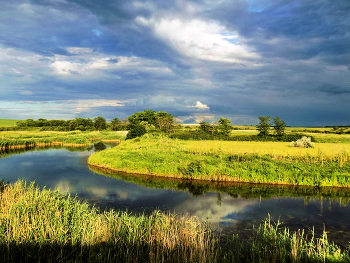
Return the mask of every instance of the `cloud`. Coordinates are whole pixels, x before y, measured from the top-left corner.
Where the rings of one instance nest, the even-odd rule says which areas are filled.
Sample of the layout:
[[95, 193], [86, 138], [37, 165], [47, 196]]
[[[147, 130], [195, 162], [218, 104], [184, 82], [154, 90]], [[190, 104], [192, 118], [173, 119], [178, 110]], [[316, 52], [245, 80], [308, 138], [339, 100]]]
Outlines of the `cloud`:
[[140, 25], [151, 27], [156, 36], [169, 44], [173, 48], [182, 54], [191, 58], [213, 61], [232, 63], [237, 63], [248, 62], [248, 60], [260, 58], [257, 54], [249, 50], [249, 48], [240, 42], [240, 38], [237, 33], [231, 32], [229, 31], [223, 26], [214, 21], [206, 21], [197, 19], [189, 20], [189, 21], [178, 18], [169, 19], [165, 18], [158, 19], [154, 17], [148, 20], [142, 17], [137, 17], [136, 20]]
[[321, 91], [329, 94], [336, 95], [346, 94], [350, 93], [350, 88], [347, 89], [333, 84], [324, 84], [318, 89]]
[[247, 207], [256, 205], [259, 201], [254, 199], [250, 199], [232, 198], [231, 196], [224, 194], [221, 195], [221, 201], [218, 205], [218, 196], [211, 194], [206, 194], [201, 196], [194, 198], [189, 199], [178, 205], [175, 209], [177, 213], [188, 214], [192, 216], [196, 216], [204, 219], [208, 217], [210, 221], [215, 222], [225, 221], [224, 218], [231, 214], [238, 214], [244, 211]]
[[[0, 23], [0, 94], [4, 116], [64, 118], [104, 116], [124, 118], [137, 111], [148, 109], [168, 111], [186, 122], [214, 121], [221, 117], [229, 118], [237, 124], [256, 124], [258, 116], [279, 114], [290, 126], [306, 122], [308, 126], [340, 122], [335, 125], [347, 125], [350, 115], [348, 108], [350, 73], [349, 19], [350, 4], [346, 1], [322, 1], [300, 0], [293, 1], [271, 0], [174, 1], [148, 0], [144, 1], [108, 0], [101, 2], [97, 0], [22, 0], [2, 2], [0, 15], [6, 23]], [[92, 107], [64, 102], [90, 100], [120, 101], [125, 106], [99, 105]]]
[[186, 106], [189, 108], [195, 108], [209, 110], [210, 108], [206, 105], [200, 102], [201, 101], [196, 101], [196, 105], [192, 106]]

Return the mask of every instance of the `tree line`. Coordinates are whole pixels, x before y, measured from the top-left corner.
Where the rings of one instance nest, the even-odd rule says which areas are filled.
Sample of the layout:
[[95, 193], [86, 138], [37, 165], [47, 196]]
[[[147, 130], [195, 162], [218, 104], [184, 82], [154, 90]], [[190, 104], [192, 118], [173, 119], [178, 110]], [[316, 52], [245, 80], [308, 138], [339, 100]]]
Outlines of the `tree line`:
[[258, 135], [232, 135], [231, 132], [234, 128], [230, 120], [226, 118], [220, 118], [215, 124], [204, 121], [200, 122], [197, 129], [189, 131], [185, 131], [176, 129], [175, 118], [172, 114], [164, 111], [145, 110], [133, 114], [127, 118], [121, 120], [117, 118], [112, 119], [111, 122], [107, 122], [105, 118], [100, 116], [93, 118], [84, 118], [78, 117], [71, 120], [49, 120], [41, 118], [37, 120], [29, 119], [17, 122], [17, 128], [39, 127], [43, 130], [70, 131], [77, 130], [85, 131], [102, 130], [110, 130], [114, 131], [127, 130], [128, 132], [126, 139], [130, 139], [141, 136], [146, 133], [154, 133], [161, 132], [170, 133], [170, 137], [182, 139], [193, 139], [210, 140], [214, 139], [227, 140], [283, 140], [288, 141], [298, 139], [300, 136], [295, 137], [295, 134], [286, 134], [285, 131], [287, 124], [279, 117], [272, 118], [269, 116], [259, 116], [259, 124], [255, 126], [258, 131]]
[[35, 127], [39, 127], [43, 130], [66, 131], [80, 130], [83, 131], [104, 130], [108, 129], [113, 130], [127, 130], [128, 123], [124, 121], [120, 121], [118, 118], [114, 118], [109, 124], [104, 117], [99, 116], [92, 119], [90, 118], [84, 118], [78, 117], [74, 119], [70, 120], [49, 120], [41, 118], [37, 120], [31, 119], [22, 120], [17, 122], [15, 126], [22, 128]]

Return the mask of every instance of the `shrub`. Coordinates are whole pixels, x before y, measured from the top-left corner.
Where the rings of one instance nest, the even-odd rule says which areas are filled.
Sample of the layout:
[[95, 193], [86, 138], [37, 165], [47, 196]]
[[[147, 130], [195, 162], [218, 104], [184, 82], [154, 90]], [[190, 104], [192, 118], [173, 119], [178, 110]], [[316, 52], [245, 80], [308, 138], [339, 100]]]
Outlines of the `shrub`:
[[291, 147], [295, 147], [308, 148], [313, 148], [314, 146], [315, 145], [311, 142], [311, 138], [304, 136], [302, 138], [296, 141], [292, 141], [290, 144]]

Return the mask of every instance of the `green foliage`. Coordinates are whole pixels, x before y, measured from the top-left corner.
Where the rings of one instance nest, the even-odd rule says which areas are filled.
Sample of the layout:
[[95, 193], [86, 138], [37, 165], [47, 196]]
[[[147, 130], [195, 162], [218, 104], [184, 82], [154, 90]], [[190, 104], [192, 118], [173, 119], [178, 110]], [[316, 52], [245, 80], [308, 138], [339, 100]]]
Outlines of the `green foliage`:
[[142, 136], [143, 135], [147, 133], [147, 131], [144, 125], [140, 124], [136, 124], [132, 125], [128, 133], [127, 132], [126, 140], [131, 139]]
[[256, 127], [259, 132], [258, 136], [263, 137], [269, 136], [269, 130], [271, 126], [270, 121], [271, 117], [269, 116], [264, 116], [266, 117], [260, 116], [259, 118], [260, 122], [259, 123]]
[[100, 116], [96, 117], [94, 119], [94, 125], [95, 129], [99, 131], [104, 130], [105, 130], [107, 125], [106, 126], [106, 122], [105, 118], [104, 118]]
[[224, 136], [229, 136], [229, 135], [233, 129], [232, 125], [230, 120], [225, 118], [220, 118], [218, 122], [219, 124], [218, 129], [221, 135], [222, 134]]
[[285, 132], [286, 124], [280, 117], [276, 117], [274, 118], [273, 119], [273, 127], [275, 131], [274, 130], [275, 137], [276, 135], [279, 139], [280, 138], [285, 135]]
[[117, 118], [116, 118], [112, 119], [112, 120], [110, 124], [110, 129], [113, 131], [123, 131], [128, 130], [128, 128], [129, 124], [125, 123], [124, 123]]
[[198, 131], [204, 133], [212, 135], [216, 135], [218, 132], [217, 128], [216, 126], [205, 121], [201, 121], [199, 126]]
[[134, 129], [133, 126], [138, 125], [142, 125], [145, 127], [147, 131], [151, 131], [157, 129], [166, 132], [168, 132], [172, 130], [174, 125], [174, 116], [171, 114], [164, 111], [154, 112], [156, 111], [150, 110], [145, 110], [142, 112], [137, 112], [128, 117], [128, 119], [130, 123], [130, 129]]

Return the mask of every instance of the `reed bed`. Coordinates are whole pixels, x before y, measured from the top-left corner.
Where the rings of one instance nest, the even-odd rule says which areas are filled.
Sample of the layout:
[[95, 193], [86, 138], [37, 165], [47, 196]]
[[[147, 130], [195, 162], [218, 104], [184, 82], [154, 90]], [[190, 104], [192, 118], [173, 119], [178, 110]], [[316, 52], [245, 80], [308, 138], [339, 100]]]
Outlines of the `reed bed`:
[[0, 250], [2, 254], [2, 262], [213, 262], [214, 258], [215, 239], [211, 227], [194, 217], [178, 217], [174, 215], [164, 214], [157, 211], [149, 216], [134, 216], [126, 212], [111, 211], [102, 213], [98, 213], [97, 209], [89, 207], [88, 203], [82, 203], [73, 198], [62, 195], [58, 192], [45, 189], [39, 190], [32, 182], [29, 186], [23, 181], [19, 181], [11, 185], [4, 187], [1, 197], [0, 206]]
[[0, 150], [8, 149], [21, 148], [27, 148], [37, 146], [44, 146], [57, 145], [77, 147], [88, 145], [90, 145], [92, 141], [103, 140], [106, 136], [107, 140], [114, 140], [118, 139], [119, 141], [125, 138], [124, 134], [113, 132], [82, 132], [78, 131], [64, 132], [22, 132], [19, 131], [15, 132], [2, 132], [0, 136]]
[[88, 163], [93, 166], [131, 173], [147, 174], [168, 177], [217, 181], [226, 181], [301, 185], [350, 187], [350, 152], [344, 144], [324, 144], [320, 149], [318, 143], [315, 149], [309, 149], [289, 147], [289, 143], [269, 142], [234, 142], [212, 141], [181, 141], [162, 136], [146, 135], [140, 138], [124, 142], [117, 147], [93, 154], [88, 158]]
[[21, 180], [9, 185], [1, 184], [0, 207], [0, 251], [2, 255], [2, 262], [215, 262], [346, 262], [350, 262], [349, 250], [342, 250], [336, 245], [328, 241], [325, 231], [321, 237], [317, 237], [312, 233], [310, 237], [303, 231], [291, 232], [287, 229], [282, 227], [278, 221], [275, 225], [268, 217], [262, 224], [253, 230], [253, 236], [249, 239], [241, 239], [236, 235], [224, 238], [217, 234], [210, 224], [195, 217], [166, 214], [156, 211], [148, 216], [142, 215], [136, 216], [126, 212], [109, 211], [101, 212], [85, 203], [69, 196], [65, 196], [56, 191], [37, 188], [33, 183], [27, 184]]

